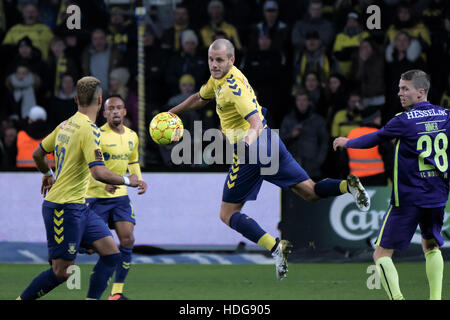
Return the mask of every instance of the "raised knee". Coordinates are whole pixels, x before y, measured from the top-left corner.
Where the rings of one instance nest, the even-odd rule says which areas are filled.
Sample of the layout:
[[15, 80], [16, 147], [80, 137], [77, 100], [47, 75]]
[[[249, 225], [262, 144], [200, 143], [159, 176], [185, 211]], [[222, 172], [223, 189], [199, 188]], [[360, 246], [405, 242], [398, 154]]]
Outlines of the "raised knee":
[[230, 217], [228, 214], [221, 212], [220, 215], [220, 220], [227, 225], [229, 225]]

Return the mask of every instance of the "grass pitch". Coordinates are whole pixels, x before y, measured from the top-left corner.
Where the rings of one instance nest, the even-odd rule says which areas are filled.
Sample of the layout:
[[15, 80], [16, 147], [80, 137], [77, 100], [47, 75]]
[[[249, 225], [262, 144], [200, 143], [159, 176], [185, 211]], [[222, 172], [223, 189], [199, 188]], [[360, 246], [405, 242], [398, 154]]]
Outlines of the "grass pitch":
[[[368, 289], [367, 282], [372, 273], [367, 273], [370, 263], [320, 264], [296, 264], [290, 263], [288, 277], [280, 282], [275, 279], [275, 269], [273, 265], [155, 265], [132, 265], [124, 289], [124, 294], [134, 300], [354, 300], [386, 300], [387, 296], [383, 288], [377, 289]], [[16, 298], [37, 274], [47, 269], [49, 265], [0, 264], [0, 300], [11, 300]], [[400, 285], [405, 298], [409, 300], [424, 300], [429, 298], [429, 291], [424, 262], [410, 263], [396, 263], [400, 279]], [[66, 284], [61, 285], [42, 298], [42, 300], [83, 300], [88, 290], [89, 280], [93, 265], [79, 265], [81, 270], [81, 288], [69, 290]], [[444, 270], [443, 299], [450, 297], [450, 280], [447, 275], [450, 263], [446, 263]], [[101, 298], [106, 299], [111, 289], [111, 283]], [[376, 282], [370, 282], [376, 286]]]

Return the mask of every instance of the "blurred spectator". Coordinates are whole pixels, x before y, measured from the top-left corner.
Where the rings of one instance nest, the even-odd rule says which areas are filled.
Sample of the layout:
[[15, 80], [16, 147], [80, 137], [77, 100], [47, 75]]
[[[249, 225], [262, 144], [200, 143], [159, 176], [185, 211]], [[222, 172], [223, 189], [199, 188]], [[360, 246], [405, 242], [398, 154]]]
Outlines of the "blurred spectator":
[[107, 43], [105, 31], [101, 29], [95, 29], [91, 35], [91, 44], [86, 47], [82, 55], [82, 69], [83, 75], [91, 75], [97, 78], [101, 81], [101, 87], [106, 93], [108, 89], [108, 80], [110, 71], [120, 65], [122, 58], [120, 50]]
[[181, 4], [177, 4], [174, 11], [174, 24], [169, 28], [164, 30], [161, 41], [161, 48], [167, 50], [179, 52], [182, 47], [182, 32], [189, 29], [193, 31], [193, 29], [190, 23], [190, 18], [188, 9], [185, 5]]
[[440, 96], [447, 86], [447, 77], [450, 73], [450, 8], [445, 14], [441, 22], [441, 28], [438, 30], [432, 33], [432, 45], [427, 55], [428, 58], [427, 63], [429, 70], [428, 74], [430, 75], [433, 88], [430, 92], [432, 100], [441, 98]]
[[26, 36], [17, 43], [16, 50], [16, 54], [13, 60], [8, 63], [5, 67], [5, 71], [9, 74], [15, 71], [19, 64], [24, 64], [28, 66], [32, 72], [38, 75], [41, 79], [45, 76], [47, 72], [47, 68], [45, 63], [41, 60], [41, 54], [39, 50], [33, 46], [31, 40]]
[[[281, 97], [286, 89], [285, 75], [283, 71], [283, 58], [280, 49], [273, 47], [271, 38], [264, 34], [261, 34], [258, 39], [258, 46], [255, 48], [250, 48], [245, 57], [243, 67], [243, 72], [249, 80], [257, 94], [258, 102], [269, 111], [266, 116], [269, 126], [273, 128], [278, 128], [281, 122], [282, 118], [287, 112], [280, 101]], [[284, 94], [289, 94], [289, 91]]]
[[369, 36], [369, 33], [363, 30], [360, 25], [358, 20], [359, 18], [358, 14], [354, 12], [350, 12], [347, 16], [347, 22], [342, 32], [338, 33], [333, 47], [333, 54], [337, 61], [339, 69], [347, 79], [352, 79], [354, 69], [352, 65], [357, 59], [358, 52], [361, 41]]
[[442, 95], [439, 100], [440, 101], [439, 105], [443, 107], [443, 108], [450, 109], [450, 74], [448, 74], [447, 77], [446, 88], [442, 94]]
[[326, 128], [325, 118], [312, 112], [308, 94], [304, 89], [299, 89], [295, 95], [295, 106], [291, 112], [284, 117], [280, 129], [280, 137], [285, 143], [287, 148], [296, 160], [308, 173], [313, 180], [320, 180], [323, 176], [321, 167], [327, 157], [328, 143], [329, 137]]
[[6, 80], [6, 87], [10, 96], [13, 98], [9, 100], [13, 103], [12, 114], [16, 114], [19, 119], [25, 119], [29, 112], [32, 106], [36, 105], [36, 97], [35, 90], [39, 87], [40, 83], [39, 77], [31, 72], [28, 66], [21, 64], [19, 64], [16, 68], [15, 72], [9, 75]]
[[216, 32], [221, 31], [225, 33], [227, 37], [234, 45], [237, 50], [241, 50], [242, 46], [240, 40], [236, 27], [224, 21], [224, 16], [225, 12], [223, 3], [218, 0], [213, 0], [209, 2], [208, 6], [209, 24], [202, 27], [200, 33], [204, 47], [209, 47], [213, 41], [213, 37]]
[[17, 137], [17, 132], [18, 122], [11, 118], [2, 118], [0, 125], [0, 170], [12, 170], [16, 168], [16, 163], [17, 145], [16, 141]]
[[333, 138], [340, 137], [347, 137], [349, 132], [353, 129], [359, 127], [359, 123], [362, 119], [362, 113], [364, 109], [362, 102], [362, 99], [359, 93], [351, 92], [348, 97], [346, 109], [338, 111], [335, 115], [333, 119], [331, 131], [331, 135]]
[[22, 8], [23, 23], [17, 24], [10, 29], [3, 40], [3, 44], [16, 45], [23, 37], [28, 36], [32, 42], [34, 47], [38, 48], [40, 50], [43, 60], [47, 60], [51, 40], [53, 37], [53, 31], [47, 26], [38, 22], [39, 12], [38, 7], [32, 3], [28, 3]]
[[[16, 166], [19, 168], [35, 168], [35, 163], [32, 156], [32, 153], [42, 140], [49, 132], [49, 128], [47, 124], [47, 113], [44, 108], [37, 106], [33, 106], [29, 111], [27, 123], [23, 130], [19, 131], [17, 135], [17, 147]], [[50, 165], [54, 168], [54, 158], [52, 153], [48, 155]]]
[[123, 101], [127, 101], [128, 97], [128, 88], [127, 86], [130, 76], [128, 69], [123, 67], [112, 69], [109, 76], [109, 86], [108, 95], [110, 96], [115, 95], [119, 95]]
[[448, 1], [444, 0], [431, 0], [425, 9], [421, 13], [423, 22], [428, 29], [432, 37], [432, 34], [439, 31], [442, 27], [441, 23], [445, 16], [446, 10], [450, 9]]
[[71, 74], [66, 73], [62, 77], [61, 81], [60, 88], [57, 95], [51, 98], [49, 102], [48, 113], [48, 123], [51, 130], [57, 127], [60, 123], [69, 118], [77, 112], [77, 106], [75, 103], [74, 98], [76, 94], [75, 80]]
[[402, 73], [412, 69], [425, 69], [425, 64], [420, 55], [421, 49], [420, 44], [417, 39], [412, 39], [407, 32], [402, 31], [396, 34], [395, 41], [387, 46], [385, 55], [386, 65], [385, 72], [386, 82], [386, 106], [384, 110], [382, 110], [383, 124], [390, 120], [395, 114], [403, 111], [404, 110], [400, 103], [397, 95], [398, 91], [398, 84]]
[[330, 74], [330, 76], [324, 91], [325, 91], [325, 104], [327, 107], [326, 115], [327, 123], [327, 127], [329, 128], [336, 112], [345, 108], [347, 104], [347, 97], [348, 93], [347, 82], [346, 78], [342, 75], [337, 73]]
[[17, 8], [17, 3], [14, 1], [0, 1], [0, 42], [2, 41], [5, 35], [7, 30], [8, 30], [14, 25], [21, 21], [21, 15]]
[[[180, 77], [179, 82], [179, 93], [176, 95], [171, 97], [167, 103], [167, 105], [169, 109], [179, 104], [189, 97], [191, 95], [195, 93], [195, 79], [189, 74], [185, 74]], [[183, 116], [184, 114], [180, 115]]]
[[[176, 95], [171, 97], [167, 103], [167, 110], [177, 105], [182, 102], [195, 93], [195, 79], [189, 74], [185, 74], [180, 77], [179, 82], [179, 93]], [[201, 115], [204, 110], [196, 110], [184, 113], [179, 116], [182, 121], [185, 130], [187, 130], [192, 136], [194, 132], [194, 121], [201, 120]], [[160, 145], [159, 149], [161, 157], [166, 165], [172, 165], [171, 158], [171, 152], [174, 145], [168, 146], [164, 146]], [[205, 129], [202, 122], [202, 127], [205, 131]], [[194, 140], [192, 139], [191, 143], [193, 144]]]
[[127, 12], [123, 9], [117, 6], [111, 8], [110, 14], [110, 18], [108, 26], [107, 42], [113, 46], [117, 48], [125, 55], [131, 50], [135, 49], [137, 42], [136, 36], [137, 32], [136, 27], [136, 23], [131, 19], [127, 19]]
[[60, 7], [60, 0], [42, 0], [40, 1], [39, 2], [39, 21], [44, 24], [48, 26], [51, 30], [54, 30], [56, 26], [57, 19]]
[[256, 47], [258, 44], [258, 40], [261, 35], [265, 35], [269, 37], [272, 43], [271, 47], [281, 52], [284, 58], [285, 55], [290, 49], [289, 29], [287, 24], [279, 19], [279, 8], [277, 2], [269, 0], [265, 2], [263, 9], [263, 20], [254, 26], [252, 30], [252, 35], [250, 45], [250, 47]]
[[16, 168], [16, 164], [17, 144], [16, 142], [17, 138], [17, 129], [12, 126], [9, 126], [4, 129], [4, 133], [1, 137], [0, 142], [0, 170], [11, 170]]
[[304, 76], [302, 80], [303, 86], [308, 93], [312, 111], [321, 115], [325, 117], [327, 113], [326, 99], [324, 90], [321, 84], [318, 74], [314, 72], [310, 71], [304, 74]]
[[375, 106], [381, 108], [385, 103], [384, 69], [385, 68], [383, 54], [371, 39], [366, 39], [361, 42], [359, 49], [359, 56], [356, 68], [355, 80], [359, 87], [363, 100], [364, 107]]
[[203, 84], [209, 77], [209, 69], [204, 57], [201, 53], [198, 52], [198, 39], [195, 33], [191, 30], [185, 30], [182, 34], [182, 49], [180, 53], [177, 53], [170, 58], [166, 72], [166, 82], [172, 95], [178, 93], [179, 80], [182, 75], [187, 73], [193, 76], [197, 85], [198, 90], [199, 84]]
[[[429, 31], [427, 27], [420, 21], [419, 17], [414, 9], [412, 5], [405, 1], [398, 2], [396, 18], [394, 22], [388, 29], [386, 36], [389, 43], [393, 43], [395, 39], [397, 34], [401, 31], [405, 31], [409, 34], [411, 38], [417, 39], [420, 43], [421, 47], [424, 49], [423, 53], [425, 53], [431, 44], [431, 40]], [[424, 54], [423, 59], [426, 59]]]
[[325, 49], [322, 45], [321, 40], [317, 31], [309, 31], [305, 36], [305, 50], [295, 60], [295, 86], [301, 86], [305, 84], [301, 82], [304, 78], [306, 73], [314, 72], [319, 76], [321, 84], [325, 84], [328, 80], [330, 72], [330, 62], [326, 54]]
[[[392, 143], [388, 141], [372, 148], [366, 149], [355, 149], [347, 148], [349, 173], [358, 176], [364, 185], [375, 186], [380, 186], [387, 185], [387, 180], [391, 161], [387, 159], [391, 159], [394, 152]], [[346, 138], [350, 139], [358, 138], [363, 135], [375, 132], [381, 127], [381, 112], [375, 108], [371, 108], [371, 112], [364, 116], [359, 127], [351, 130]]]
[[326, 52], [330, 50], [334, 40], [335, 32], [333, 24], [327, 20], [322, 17], [323, 11], [323, 5], [322, 1], [318, 0], [311, 0], [308, 7], [308, 13], [306, 17], [298, 21], [294, 24], [291, 36], [292, 45], [294, 46], [294, 50], [296, 53], [304, 50], [305, 44], [305, 35], [311, 31], [316, 31], [319, 35], [323, 45], [324, 45]]
[[51, 42], [49, 58], [48, 60], [49, 74], [47, 75], [49, 84], [47, 84], [50, 89], [51, 95], [57, 95], [61, 88], [61, 84], [62, 78], [65, 74], [69, 73], [73, 75], [73, 77], [77, 78], [78, 72], [77, 66], [73, 60], [65, 54], [66, 45], [62, 38], [55, 36]]

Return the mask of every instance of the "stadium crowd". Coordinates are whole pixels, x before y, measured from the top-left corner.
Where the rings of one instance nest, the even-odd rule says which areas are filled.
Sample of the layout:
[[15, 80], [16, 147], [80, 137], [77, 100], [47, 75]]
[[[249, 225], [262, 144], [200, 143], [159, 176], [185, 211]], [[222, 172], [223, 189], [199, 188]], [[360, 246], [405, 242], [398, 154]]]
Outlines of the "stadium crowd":
[[[387, 184], [392, 170], [393, 144], [388, 143], [363, 154], [356, 155], [350, 151], [333, 152], [331, 144], [335, 137], [367, 133], [384, 124], [397, 113], [403, 111], [397, 96], [399, 76], [409, 69], [422, 69], [431, 75], [430, 102], [448, 108], [450, 101], [450, 9], [446, 0], [375, 1], [353, 0], [268, 1], [250, 0], [186, 0], [152, 6], [151, 1], [143, 1], [147, 11], [145, 16], [146, 26], [143, 41], [145, 57], [145, 92], [146, 124], [159, 112], [166, 111], [199, 89], [209, 78], [207, 47], [217, 38], [228, 38], [236, 47], [236, 66], [243, 71], [257, 94], [259, 103], [267, 109], [266, 117], [270, 128], [280, 129], [280, 136], [292, 154], [314, 180], [325, 177], [344, 178], [349, 172], [360, 173], [364, 184], [381, 185]], [[138, 130], [137, 57], [137, 31], [134, 3], [109, 6], [103, 0], [26, 0], [0, 0], [0, 56], [3, 66], [0, 70], [0, 120], [0, 170], [16, 170], [34, 166], [27, 162], [21, 148], [28, 148], [26, 143], [42, 139], [61, 122], [75, 113], [75, 83], [81, 76], [92, 75], [101, 80], [104, 96], [119, 94], [127, 104], [126, 126]], [[171, 170], [170, 147], [158, 146], [147, 136], [144, 170], [160, 169]], [[202, 120], [202, 130], [219, 127], [214, 105], [212, 101], [203, 109], [181, 116], [185, 127], [192, 132], [194, 120]], [[79, 5], [81, 13], [81, 28], [70, 30], [66, 27], [67, 7], [71, 4]], [[366, 7], [375, 4], [380, 8], [381, 29], [368, 29]], [[205, 165], [190, 165], [183, 169], [212, 169]], [[362, 168], [358, 157], [366, 160]], [[105, 122], [99, 117], [100, 125]]]

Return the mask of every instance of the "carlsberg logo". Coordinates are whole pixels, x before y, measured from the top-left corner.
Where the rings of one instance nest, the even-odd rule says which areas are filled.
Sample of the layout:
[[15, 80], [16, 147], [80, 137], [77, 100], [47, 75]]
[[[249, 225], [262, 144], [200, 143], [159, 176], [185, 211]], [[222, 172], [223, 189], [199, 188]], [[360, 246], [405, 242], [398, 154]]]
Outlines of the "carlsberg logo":
[[[349, 194], [343, 195], [334, 199], [330, 208], [329, 218], [331, 226], [338, 236], [349, 241], [360, 241], [369, 238], [373, 244], [383, 223], [383, 218], [390, 205], [390, 197], [382, 197], [378, 196], [378, 199], [374, 199], [377, 191], [375, 190], [367, 190], [368, 193], [372, 200], [372, 208], [367, 212], [363, 212], [359, 211], [354, 203], [353, 197]], [[421, 235], [419, 227], [411, 240], [411, 244], [421, 244]], [[444, 223], [442, 229], [443, 232], [450, 227], [450, 213], [446, 212], [444, 216]], [[450, 240], [446, 240], [446, 236], [444, 236], [445, 241], [443, 247], [450, 247]]]
[[[368, 212], [360, 212], [355, 205], [349, 206], [354, 203], [353, 197], [349, 194], [345, 194], [345, 195], [335, 198], [330, 209], [330, 222], [332, 227], [337, 234], [344, 239], [354, 241], [363, 240], [371, 236], [375, 236], [381, 225], [384, 211], [377, 211], [372, 209]], [[372, 198], [376, 191], [372, 190], [368, 190], [369, 196]]]

